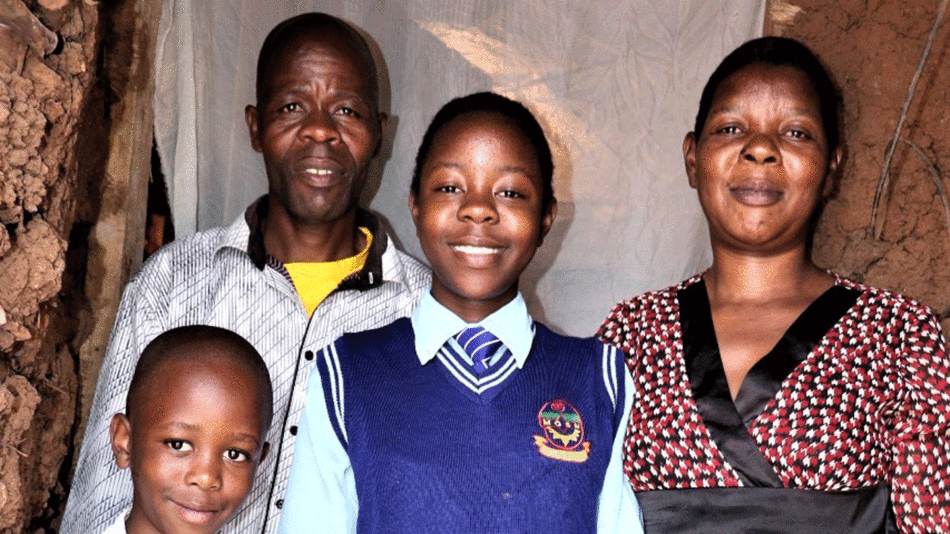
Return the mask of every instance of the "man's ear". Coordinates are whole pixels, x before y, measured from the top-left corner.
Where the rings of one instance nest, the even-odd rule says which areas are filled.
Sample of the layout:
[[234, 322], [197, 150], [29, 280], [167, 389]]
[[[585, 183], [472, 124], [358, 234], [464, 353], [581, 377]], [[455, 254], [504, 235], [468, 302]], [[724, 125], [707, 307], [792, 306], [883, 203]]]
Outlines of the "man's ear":
[[113, 417], [110, 423], [110, 437], [111, 445], [115, 461], [118, 467], [122, 469], [128, 468], [131, 463], [131, 425], [127, 416], [118, 412]]
[[690, 132], [686, 134], [683, 143], [683, 151], [686, 170], [690, 186], [695, 189], [697, 187], [696, 176], [696, 138], [694, 132]]
[[543, 242], [544, 237], [549, 233], [557, 214], [558, 206], [556, 198], [552, 197], [542, 215], [541, 224], [541, 234], [539, 238], [538, 246], [540, 246]]
[[270, 451], [270, 444], [269, 442], [265, 442], [262, 448], [261, 457], [260, 455], [259, 463], [261, 463], [265, 460], [267, 456]]
[[377, 143], [376, 149], [374, 150], [373, 157], [378, 156], [384, 139], [386, 134], [388, 123], [389, 115], [384, 112], [379, 112], [377, 115], [377, 119], [379, 126], [379, 139]]
[[260, 152], [262, 151], [261, 145], [259, 141], [259, 113], [256, 107], [252, 105], [247, 105], [245, 108], [245, 118], [248, 128], [252, 147], [255, 151]]

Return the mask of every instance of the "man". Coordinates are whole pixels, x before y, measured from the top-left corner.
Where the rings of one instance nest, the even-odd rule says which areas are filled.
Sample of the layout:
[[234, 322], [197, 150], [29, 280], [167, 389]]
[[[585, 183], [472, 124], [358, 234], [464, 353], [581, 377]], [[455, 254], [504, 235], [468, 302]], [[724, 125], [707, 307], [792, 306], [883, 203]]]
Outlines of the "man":
[[429, 283], [429, 270], [393, 247], [376, 217], [356, 206], [370, 161], [378, 151], [388, 116], [379, 111], [376, 69], [368, 45], [356, 30], [336, 17], [312, 13], [292, 18], [276, 26], [264, 41], [257, 63], [257, 105], [245, 109], [252, 147], [263, 154], [270, 190], [229, 227], [211, 229], [165, 247], [147, 262], [126, 288], [102, 368], [62, 527], [63, 533], [96, 533], [131, 503], [131, 481], [112, 466], [108, 435], [109, 419], [121, 408], [138, 355], [148, 342], [169, 328], [190, 324], [209, 324], [231, 329], [249, 340], [266, 359], [274, 384], [274, 423], [268, 436], [273, 450], [259, 468], [250, 495], [222, 532], [273, 532], [277, 525], [314, 353], [345, 332], [376, 328], [410, 313]]

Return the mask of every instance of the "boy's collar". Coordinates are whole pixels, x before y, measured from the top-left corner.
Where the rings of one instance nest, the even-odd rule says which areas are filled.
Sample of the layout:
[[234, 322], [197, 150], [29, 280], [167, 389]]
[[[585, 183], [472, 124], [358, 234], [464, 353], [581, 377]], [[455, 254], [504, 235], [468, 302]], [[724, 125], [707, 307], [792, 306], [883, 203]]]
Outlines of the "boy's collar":
[[438, 351], [448, 339], [467, 327], [479, 325], [487, 329], [505, 344], [512, 353], [519, 368], [523, 367], [533, 343], [533, 320], [528, 312], [526, 304], [520, 292], [508, 303], [478, 323], [470, 324], [466, 322], [440, 303], [427, 291], [421, 298], [419, 304], [411, 316], [411, 320], [414, 332], [416, 354], [423, 365], [433, 359]]

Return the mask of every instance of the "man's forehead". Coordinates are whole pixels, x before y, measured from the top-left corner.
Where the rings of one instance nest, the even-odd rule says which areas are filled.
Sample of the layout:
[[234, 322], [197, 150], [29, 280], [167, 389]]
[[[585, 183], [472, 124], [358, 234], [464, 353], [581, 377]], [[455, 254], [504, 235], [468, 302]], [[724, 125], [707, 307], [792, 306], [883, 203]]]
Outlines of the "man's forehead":
[[286, 42], [275, 54], [270, 63], [268, 83], [274, 89], [273, 84], [279, 76], [293, 75], [293, 69], [305, 62], [314, 62], [315, 53], [323, 57], [325, 63], [333, 63], [336, 67], [345, 70], [341, 74], [358, 78], [370, 97], [375, 98], [377, 90], [375, 66], [369, 54], [354, 37], [340, 32], [326, 32], [322, 34], [304, 34]]

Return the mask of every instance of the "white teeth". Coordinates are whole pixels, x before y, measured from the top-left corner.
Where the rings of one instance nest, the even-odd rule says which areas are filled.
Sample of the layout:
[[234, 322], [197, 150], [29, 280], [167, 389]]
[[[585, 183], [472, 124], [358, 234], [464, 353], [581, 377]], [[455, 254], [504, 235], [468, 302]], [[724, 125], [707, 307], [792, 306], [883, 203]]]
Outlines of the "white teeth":
[[484, 255], [497, 254], [503, 250], [498, 247], [483, 247], [479, 246], [457, 245], [452, 249], [467, 254]]
[[308, 168], [303, 171], [306, 173], [319, 176], [328, 176], [333, 174], [333, 172], [329, 170], [325, 169]]

